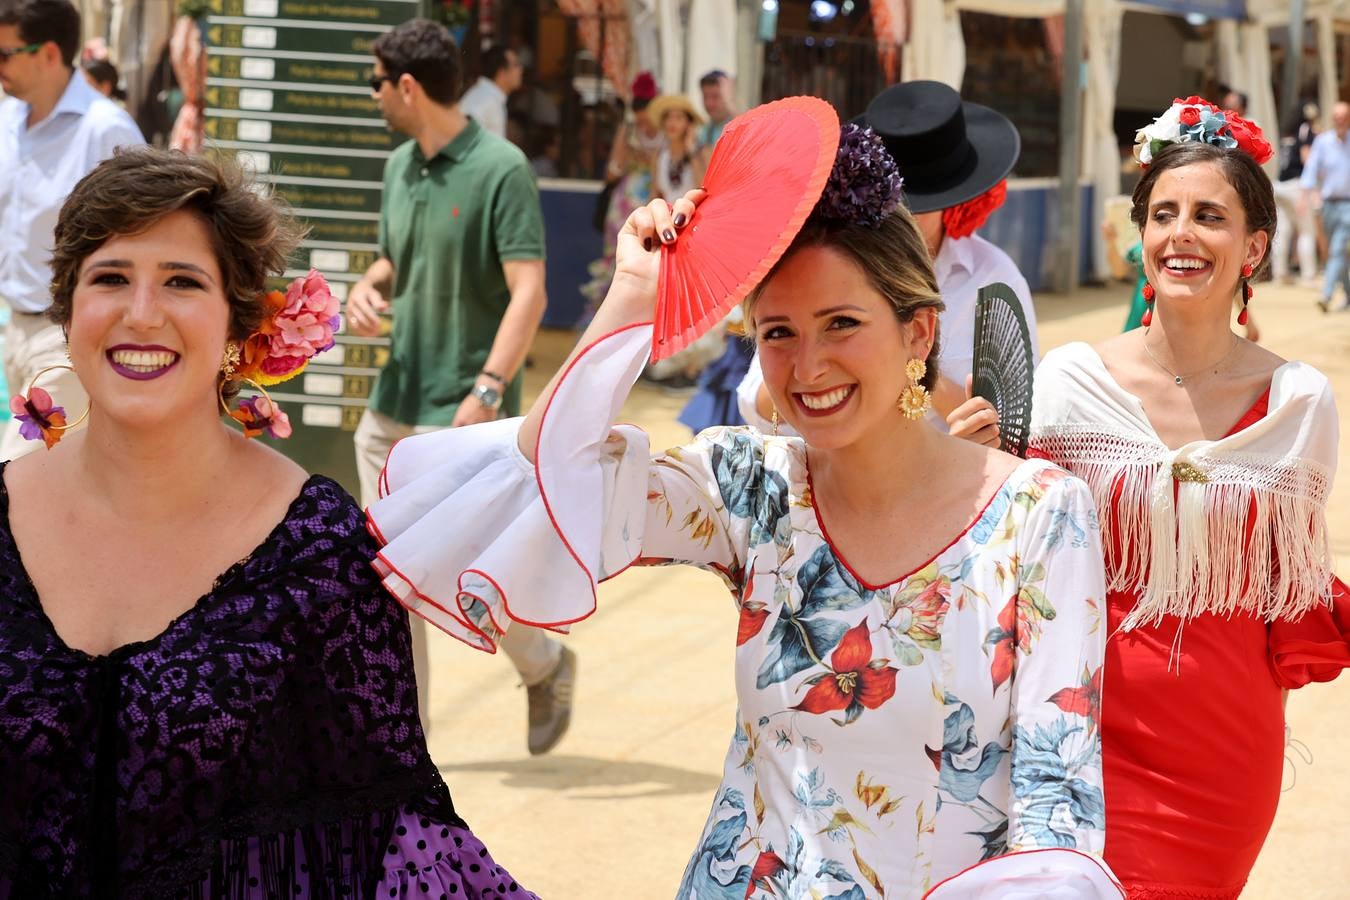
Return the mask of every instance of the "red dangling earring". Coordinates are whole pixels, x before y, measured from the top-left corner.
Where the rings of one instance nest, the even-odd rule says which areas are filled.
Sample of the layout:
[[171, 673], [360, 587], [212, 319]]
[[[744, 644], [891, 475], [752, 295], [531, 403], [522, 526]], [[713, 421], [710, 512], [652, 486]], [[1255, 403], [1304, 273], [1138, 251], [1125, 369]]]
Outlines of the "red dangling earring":
[[1248, 305], [1252, 296], [1254, 295], [1254, 290], [1250, 285], [1249, 280], [1253, 273], [1253, 266], [1249, 263], [1244, 265], [1242, 272], [1242, 283], [1243, 307], [1237, 318], [1237, 323], [1242, 326], [1246, 326], [1248, 322]]
[[1151, 324], [1153, 311], [1153, 303], [1155, 299], [1155, 289], [1150, 283], [1145, 282], [1142, 288], [1141, 292], [1146, 304], [1146, 308], [1141, 318], [1141, 325], [1148, 328]]

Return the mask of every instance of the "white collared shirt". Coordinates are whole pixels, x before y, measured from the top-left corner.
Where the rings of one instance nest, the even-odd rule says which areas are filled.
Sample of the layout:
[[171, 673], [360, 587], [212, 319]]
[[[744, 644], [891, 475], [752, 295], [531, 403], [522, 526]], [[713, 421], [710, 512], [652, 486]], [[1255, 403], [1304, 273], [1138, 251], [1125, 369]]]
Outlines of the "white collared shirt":
[[[998, 247], [976, 234], [963, 238], [945, 238], [934, 263], [937, 282], [946, 307], [939, 320], [940, 350], [938, 367], [942, 375], [964, 389], [966, 377], [972, 372], [975, 331], [975, 314], [979, 288], [1001, 281], [1011, 287], [1019, 300], [1029, 328], [1034, 359], [1039, 360], [1036, 319], [1030, 291], [1024, 277], [1008, 255]], [[757, 351], [746, 376], [737, 390], [738, 409], [746, 422], [767, 432], [773, 428], [772, 423], [758, 415], [755, 409], [755, 400], [763, 378]], [[947, 423], [933, 411], [927, 418], [945, 432]], [[792, 430], [780, 423], [779, 432], [788, 433]]]
[[938, 286], [946, 307], [940, 318], [940, 348], [939, 369], [943, 375], [964, 389], [966, 377], [972, 372], [975, 331], [975, 316], [979, 289], [998, 281], [1011, 287], [1019, 300], [1028, 325], [1034, 360], [1039, 360], [1036, 316], [1029, 288], [1020, 270], [1003, 250], [975, 234], [964, 238], [944, 240], [934, 263]]
[[506, 137], [507, 107], [507, 95], [493, 80], [481, 76], [461, 97], [459, 105], [461, 112], [475, 119], [484, 129], [501, 137]]
[[76, 183], [120, 146], [146, 143], [133, 120], [125, 111], [93, 89], [77, 69], [52, 112], [31, 128], [27, 126], [30, 105], [12, 96], [0, 102], [0, 295], [18, 312], [40, 313], [50, 305], [51, 258], [58, 212]]

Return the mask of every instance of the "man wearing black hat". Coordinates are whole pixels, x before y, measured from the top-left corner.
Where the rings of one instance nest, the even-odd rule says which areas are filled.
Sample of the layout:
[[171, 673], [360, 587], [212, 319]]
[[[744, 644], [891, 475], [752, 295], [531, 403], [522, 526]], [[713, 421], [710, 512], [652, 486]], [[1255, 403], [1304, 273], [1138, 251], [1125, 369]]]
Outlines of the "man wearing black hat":
[[[1007, 284], [1019, 298], [1033, 343], [1033, 356], [1037, 357], [1035, 312], [1026, 280], [1006, 252], [973, 233], [1002, 202], [1006, 178], [1019, 155], [1021, 138], [1009, 119], [988, 107], [963, 101], [953, 88], [934, 81], [913, 81], [889, 87], [871, 101], [865, 113], [854, 121], [876, 130], [897, 163], [904, 182], [905, 203], [925, 238], [946, 308], [939, 318], [942, 347], [939, 366], [942, 377], [934, 394], [934, 424], [947, 429], [946, 416], [967, 400], [965, 386], [973, 364], [977, 291], [995, 281]], [[739, 408], [747, 422], [769, 430], [771, 406], [756, 357], [738, 392]]]

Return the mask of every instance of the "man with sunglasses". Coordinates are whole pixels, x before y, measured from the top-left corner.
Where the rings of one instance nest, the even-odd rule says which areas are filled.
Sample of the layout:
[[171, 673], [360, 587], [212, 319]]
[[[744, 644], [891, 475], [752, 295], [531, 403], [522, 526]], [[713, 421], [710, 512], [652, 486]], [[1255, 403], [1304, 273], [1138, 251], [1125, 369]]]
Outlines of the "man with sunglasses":
[[[50, 304], [50, 260], [58, 211], [75, 184], [119, 146], [144, 144], [140, 131], [127, 113], [95, 90], [74, 66], [80, 46], [80, 14], [68, 0], [0, 0], [0, 86], [8, 96], [0, 102], [0, 297], [12, 310], [4, 344], [4, 371], [10, 393], [25, 391], [36, 374], [53, 366], [69, 367], [63, 331], [43, 315]], [[37, 383], [51, 393], [56, 403], [76, 415], [87, 406], [87, 398], [75, 374], [66, 367], [45, 373]], [[0, 436], [0, 459], [12, 459], [35, 448], [20, 437], [18, 421], [11, 419]]]
[[[461, 75], [459, 50], [446, 28], [421, 18], [399, 25], [375, 41], [372, 93], [390, 129], [412, 138], [392, 153], [385, 167], [379, 232], [380, 256], [347, 294], [346, 326], [353, 335], [380, 334], [380, 313], [392, 313], [391, 351], [354, 436], [363, 505], [376, 502], [381, 471], [394, 443], [410, 435], [520, 414], [522, 366], [545, 310], [543, 216], [532, 170], [522, 151], [465, 115], [458, 103]], [[545, 753], [559, 741], [569, 724], [575, 656], [542, 630], [516, 625], [500, 643], [528, 690], [528, 748], [531, 754]], [[431, 725], [427, 712], [429, 661], [425, 622], [413, 617], [414, 656], [424, 728]]]

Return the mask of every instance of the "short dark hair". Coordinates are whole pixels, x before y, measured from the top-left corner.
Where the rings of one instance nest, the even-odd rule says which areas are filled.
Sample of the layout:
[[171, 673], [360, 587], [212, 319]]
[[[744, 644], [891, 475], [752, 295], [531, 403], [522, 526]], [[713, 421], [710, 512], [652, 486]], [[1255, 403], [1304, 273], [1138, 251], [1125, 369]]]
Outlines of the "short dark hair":
[[1248, 232], [1265, 231], [1270, 239], [1267, 252], [1254, 272], [1253, 278], [1258, 278], [1269, 265], [1270, 256], [1269, 247], [1274, 241], [1277, 219], [1277, 209], [1271, 180], [1250, 155], [1238, 149], [1225, 149], [1198, 142], [1173, 143], [1161, 149], [1146, 168], [1133, 193], [1130, 218], [1142, 233], [1148, 220], [1151, 193], [1162, 172], [1197, 164], [1210, 163], [1218, 166], [1225, 178], [1239, 196], [1247, 221]]
[[504, 45], [497, 44], [490, 47], [482, 56], [482, 75], [489, 79], [495, 78], [498, 73], [509, 66], [509, 56], [510, 50]]
[[21, 40], [29, 44], [43, 44], [53, 41], [58, 47], [66, 65], [73, 68], [80, 49], [81, 19], [79, 11], [69, 0], [0, 0], [0, 25], [16, 26]]
[[430, 99], [437, 103], [449, 106], [459, 97], [461, 78], [460, 49], [445, 26], [419, 17], [403, 23], [375, 39], [372, 50], [392, 78], [396, 79], [403, 74], [409, 74], [416, 80]]
[[701, 76], [699, 80], [700, 87], [706, 87], [715, 85], [722, 80], [730, 77], [725, 71], [718, 69], [713, 69]]
[[201, 216], [211, 232], [213, 249], [221, 270], [224, 294], [230, 307], [230, 337], [242, 341], [258, 328], [266, 310], [264, 295], [268, 276], [281, 276], [304, 231], [272, 195], [259, 192], [251, 177], [231, 158], [201, 157], [147, 147], [123, 147], [97, 166], [74, 187], [61, 209], [55, 230], [52, 263], [52, 302], [47, 316], [67, 328], [73, 314], [73, 295], [83, 261], [113, 237], [138, 233], [174, 211], [186, 208]]
[[88, 60], [82, 63], [83, 70], [98, 84], [111, 84], [111, 95], [118, 99], [125, 99], [125, 92], [119, 87], [120, 75], [114, 64], [106, 60]]

